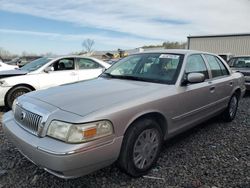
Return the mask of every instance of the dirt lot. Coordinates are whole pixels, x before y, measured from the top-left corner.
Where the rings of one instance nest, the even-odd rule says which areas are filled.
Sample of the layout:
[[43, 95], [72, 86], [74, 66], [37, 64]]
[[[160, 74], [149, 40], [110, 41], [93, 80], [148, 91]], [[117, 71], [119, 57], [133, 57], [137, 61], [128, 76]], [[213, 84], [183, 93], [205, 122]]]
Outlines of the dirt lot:
[[64, 180], [53, 176], [31, 163], [22, 156], [4, 136], [0, 124], [0, 188], [7, 187], [80, 187], [88, 188], [89, 187], [142, 187], [192, 188], [196, 187], [211, 188], [221, 187], [226, 188], [232, 187], [243, 188], [250, 188], [250, 96], [249, 92], [240, 103], [239, 110], [236, 119], [231, 123], [225, 123], [218, 117], [211, 120], [167, 142], [164, 147], [157, 165], [147, 176], [135, 179], [130, 177], [123, 173], [114, 165], [98, 171], [87, 176], [71, 180]]

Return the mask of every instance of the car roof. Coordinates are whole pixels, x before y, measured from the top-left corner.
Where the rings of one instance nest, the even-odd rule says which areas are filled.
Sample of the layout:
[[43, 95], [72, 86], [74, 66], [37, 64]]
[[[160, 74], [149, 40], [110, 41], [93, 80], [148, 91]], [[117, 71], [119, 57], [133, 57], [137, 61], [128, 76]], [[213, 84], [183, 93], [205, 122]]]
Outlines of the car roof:
[[179, 49], [167, 49], [165, 50], [155, 50], [143, 52], [136, 53], [134, 54], [153, 53], [167, 53], [182, 54], [184, 55], [189, 54], [200, 53], [207, 54], [211, 54], [215, 55], [215, 54], [207, 52], [199, 51], [195, 50]]
[[92, 57], [88, 56], [76, 55], [64, 55], [60, 56], [47, 56], [47, 58], [52, 59], [68, 58], [84, 58], [89, 59], [102, 61], [102, 60]]

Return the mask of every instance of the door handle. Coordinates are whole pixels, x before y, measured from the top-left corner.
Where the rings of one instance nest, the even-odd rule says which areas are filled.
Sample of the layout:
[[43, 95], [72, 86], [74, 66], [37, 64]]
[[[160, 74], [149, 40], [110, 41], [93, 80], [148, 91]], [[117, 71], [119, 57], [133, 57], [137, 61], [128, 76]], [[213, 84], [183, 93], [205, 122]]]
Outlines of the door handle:
[[215, 86], [211, 86], [213, 87], [210, 87], [210, 92], [214, 92], [215, 90]]
[[228, 85], [233, 86], [233, 82], [232, 81], [228, 83], [230, 84]]

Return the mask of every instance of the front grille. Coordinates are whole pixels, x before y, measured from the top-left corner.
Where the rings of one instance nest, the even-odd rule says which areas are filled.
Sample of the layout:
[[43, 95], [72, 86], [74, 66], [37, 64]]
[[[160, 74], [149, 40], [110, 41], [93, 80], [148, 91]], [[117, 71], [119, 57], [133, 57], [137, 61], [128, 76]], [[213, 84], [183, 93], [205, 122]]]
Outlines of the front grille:
[[28, 131], [36, 135], [38, 134], [38, 131], [39, 125], [42, 119], [42, 116], [38, 115], [27, 110], [17, 105], [16, 106], [15, 113], [14, 115], [15, 119], [19, 125]]

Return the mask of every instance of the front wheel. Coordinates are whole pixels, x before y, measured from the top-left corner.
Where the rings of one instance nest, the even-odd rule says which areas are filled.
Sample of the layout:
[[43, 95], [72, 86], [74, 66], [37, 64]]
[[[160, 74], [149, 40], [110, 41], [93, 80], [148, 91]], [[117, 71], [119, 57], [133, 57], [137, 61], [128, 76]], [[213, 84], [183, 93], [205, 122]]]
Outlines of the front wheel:
[[142, 119], [132, 124], [129, 130], [125, 134], [120, 155], [118, 161], [119, 166], [128, 174], [132, 176], [137, 177], [146, 174], [156, 163], [160, 152], [163, 139], [162, 132], [160, 126], [154, 120], [148, 119]]
[[226, 109], [225, 110], [222, 115], [223, 115], [223, 119], [228, 122], [232, 122], [230, 121], [234, 120], [235, 117], [237, 112], [239, 99], [238, 98], [235, 94], [230, 98], [230, 99], [229, 103]]
[[33, 91], [29, 88], [24, 86], [19, 86], [12, 88], [7, 94], [6, 98], [6, 102], [5, 103], [7, 108], [11, 109], [12, 107], [12, 105], [15, 99], [20, 96], [24, 94]]

